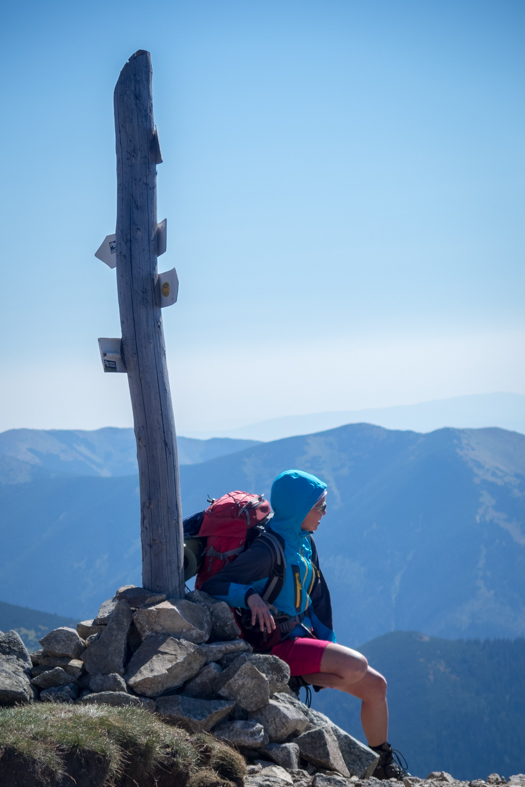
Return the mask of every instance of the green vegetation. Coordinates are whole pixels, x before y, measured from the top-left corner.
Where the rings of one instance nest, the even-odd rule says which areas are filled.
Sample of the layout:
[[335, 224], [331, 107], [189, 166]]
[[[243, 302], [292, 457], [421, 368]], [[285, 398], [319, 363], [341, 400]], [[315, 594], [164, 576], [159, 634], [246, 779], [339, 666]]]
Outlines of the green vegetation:
[[[525, 772], [525, 714], [525, 640], [444, 640], [413, 632], [393, 632], [373, 640], [357, 649], [366, 656], [370, 664], [387, 677], [390, 715], [390, 741], [394, 747], [400, 749], [408, 760], [410, 773], [425, 778], [432, 770], [445, 770], [460, 779], [486, 778], [492, 771], [508, 777], [513, 774]], [[317, 694], [313, 705], [357, 738], [363, 739], [359, 716], [361, 704], [354, 698], [331, 689]]]
[[77, 620], [70, 618], [43, 612], [2, 602], [0, 602], [0, 631], [6, 632], [13, 629], [18, 632], [27, 648], [31, 652], [40, 648], [39, 640], [50, 631], [61, 626], [76, 627]]
[[130, 777], [143, 787], [155, 784], [159, 776], [169, 777], [169, 783], [176, 783], [182, 787], [215, 787], [241, 784], [245, 773], [245, 761], [238, 753], [205, 734], [191, 735], [181, 729], [165, 724], [145, 710], [129, 707], [36, 704], [0, 710], [0, 783], [12, 774], [3, 772], [17, 759], [31, 780], [26, 783], [36, 786], [54, 782], [79, 767], [91, 767], [93, 774], [92, 784], [107, 787], [116, 787]]

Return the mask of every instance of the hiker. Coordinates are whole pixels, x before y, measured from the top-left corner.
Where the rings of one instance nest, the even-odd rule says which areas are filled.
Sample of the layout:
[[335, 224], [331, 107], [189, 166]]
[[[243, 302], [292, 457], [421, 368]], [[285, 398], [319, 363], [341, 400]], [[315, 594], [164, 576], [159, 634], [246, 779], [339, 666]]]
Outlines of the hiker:
[[368, 745], [381, 756], [373, 776], [379, 779], [402, 779], [406, 772], [395, 760], [392, 748], [387, 741], [388, 713], [385, 678], [371, 667], [363, 655], [336, 642], [332, 624], [332, 612], [328, 587], [320, 570], [315, 545], [311, 536], [318, 528], [326, 511], [327, 485], [316, 477], [300, 470], [288, 470], [278, 475], [271, 488], [271, 504], [274, 514], [267, 531], [278, 538], [284, 549], [286, 568], [281, 590], [270, 606], [262, 598], [274, 570], [272, 552], [262, 539], [256, 539], [252, 546], [202, 585], [202, 590], [232, 607], [246, 610], [246, 639], [254, 644], [250, 629], [258, 634], [261, 650], [277, 656], [290, 666], [291, 675], [300, 679], [307, 685], [336, 688], [362, 700], [361, 719]]

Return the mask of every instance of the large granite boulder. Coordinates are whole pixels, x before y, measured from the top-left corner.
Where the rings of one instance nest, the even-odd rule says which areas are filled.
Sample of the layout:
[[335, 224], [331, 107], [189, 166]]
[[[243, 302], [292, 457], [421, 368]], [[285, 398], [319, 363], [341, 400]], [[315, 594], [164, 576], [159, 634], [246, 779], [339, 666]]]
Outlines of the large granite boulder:
[[103, 602], [100, 607], [98, 611], [97, 615], [93, 621], [93, 624], [96, 626], [106, 625], [108, 621], [110, 616], [114, 610], [116, 606], [118, 600], [115, 596]]
[[268, 680], [253, 664], [241, 657], [219, 675], [215, 684], [215, 689], [220, 696], [233, 700], [244, 709], [248, 711], [255, 711], [268, 704], [270, 694]]
[[75, 680], [79, 678], [84, 669], [84, 664], [82, 660], [78, 659], [71, 659], [68, 657], [54, 657], [45, 655], [41, 650], [40, 655], [34, 658], [35, 654], [30, 654], [35, 665], [31, 671], [32, 678], [46, 671], [59, 667], [69, 674]]
[[308, 725], [308, 720], [306, 716], [295, 708], [270, 700], [269, 703], [250, 715], [251, 718], [262, 724], [269, 737], [270, 741], [276, 743], [283, 743], [288, 739], [299, 735], [304, 732]]
[[76, 626], [77, 632], [82, 639], [85, 640], [90, 636], [101, 633], [104, 627], [103, 625], [95, 625], [93, 619], [89, 619], [84, 621], [78, 622]]
[[41, 692], [40, 697], [40, 701], [43, 702], [64, 703], [69, 704], [75, 701], [78, 696], [78, 689], [74, 683], [66, 684], [48, 688]]
[[146, 638], [130, 660], [125, 677], [127, 683], [136, 693], [151, 697], [156, 697], [160, 694], [170, 689], [177, 688], [197, 674], [207, 659], [195, 643], [177, 639], [167, 635], [156, 634]]
[[211, 629], [211, 618], [209, 612], [202, 606], [186, 600], [169, 599], [153, 606], [137, 610], [134, 614], [133, 618], [135, 625], [143, 639], [153, 634], [166, 634], [198, 644], [206, 642], [210, 635]]
[[244, 653], [252, 653], [252, 648], [248, 643], [241, 639], [230, 641], [209, 643], [201, 645], [201, 651], [205, 654], [207, 663], [220, 661], [225, 657], [232, 657], [234, 660]]
[[234, 702], [200, 699], [182, 695], [159, 697], [156, 702], [156, 710], [163, 720], [182, 726], [190, 732], [209, 731], [226, 717], [234, 709]]
[[96, 693], [103, 692], [122, 692], [127, 693], [127, 686], [122, 676], [116, 673], [112, 673], [107, 675], [99, 674], [95, 675], [90, 678], [89, 685], [91, 691]]
[[127, 649], [127, 637], [132, 618], [131, 608], [125, 599], [116, 602], [114, 607], [101, 634], [81, 655], [86, 669], [91, 675], [116, 673], [122, 675], [124, 671], [125, 660]]
[[12, 705], [29, 702], [34, 699], [34, 692], [29, 681], [24, 673], [12, 671], [0, 660], [0, 705]]
[[10, 670], [16, 674], [28, 676], [32, 665], [32, 661], [28, 652], [19, 634], [16, 631], [12, 630], [6, 633], [0, 632], [0, 665]]
[[85, 648], [85, 644], [75, 629], [68, 627], [60, 627], [45, 635], [39, 642], [47, 655], [58, 657], [67, 657], [71, 659], [76, 659], [80, 657]]
[[277, 692], [287, 691], [290, 678], [290, 670], [289, 665], [276, 656], [264, 654], [248, 654], [242, 658], [251, 662], [261, 673], [265, 675], [269, 683], [270, 696]]
[[350, 776], [349, 772], [344, 761], [334, 734], [329, 726], [325, 726], [312, 729], [305, 732], [293, 740], [299, 747], [301, 757], [311, 763], [315, 766], [329, 770], [336, 771], [346, 777]]
[[261, 753], [267, 756], [277, 764], [280, 766], [289, 770], [294, 770], [299, 768], [299, 761], [300, 751], [298, 745], [294, 743], [270, 743]]
[[60, 667], [57, 667], [50, 670], [48, 670], [34, 677], [31, 682], [39, 688], [45, 690], [52, 688], [68, 685], [73, 683], [71, 676]]

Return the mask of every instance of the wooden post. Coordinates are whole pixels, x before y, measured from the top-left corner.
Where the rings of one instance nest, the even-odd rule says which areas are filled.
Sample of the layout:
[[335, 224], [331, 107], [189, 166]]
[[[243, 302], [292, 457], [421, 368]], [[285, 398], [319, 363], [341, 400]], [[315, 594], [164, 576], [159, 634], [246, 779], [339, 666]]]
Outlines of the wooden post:
[[162, 592], [170, 598], [182, 598], [184, 594], [183, 559], [183, 538], [176, 437], [167, 367], [157, 280], [157, 241], [156, 164], [162, 161], [153, 119], [151, 58], [148, 52], [140, 50], [131, 57], [121, 72], [114, 92], [117, 168], [117, 212], [116, 245], [118, 294], [122, 333], [122, 354], [128, 376], [134, 420], [140, 483], [140, 495], [143, 587]]

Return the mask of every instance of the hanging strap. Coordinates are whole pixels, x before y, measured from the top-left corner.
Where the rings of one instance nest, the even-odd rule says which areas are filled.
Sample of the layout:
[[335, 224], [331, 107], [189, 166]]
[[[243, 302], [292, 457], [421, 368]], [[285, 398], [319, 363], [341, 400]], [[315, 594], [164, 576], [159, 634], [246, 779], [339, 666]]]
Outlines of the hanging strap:
[[206, 555], [210, 557], [216, 558], [221, 560], [225, 560], [232, 556], [238, 555], [244, 551], [244, 544], [240, 547], [226, 552], [219, 552], [215, 550], [212, 546], [207, 547], [205, 551]]

